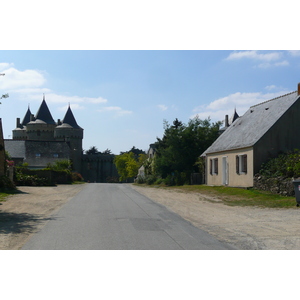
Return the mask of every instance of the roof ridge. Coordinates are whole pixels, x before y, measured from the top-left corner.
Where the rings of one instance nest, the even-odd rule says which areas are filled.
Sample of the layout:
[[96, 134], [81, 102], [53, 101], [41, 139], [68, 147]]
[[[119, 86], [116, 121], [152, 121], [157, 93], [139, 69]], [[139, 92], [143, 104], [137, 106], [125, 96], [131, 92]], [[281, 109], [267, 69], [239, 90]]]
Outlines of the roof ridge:
[[289, 93], [288, 93], [274, 98], [263, 102], [257, 104], [250, 107], [251, 108], [255, 107], [259, 105], [264, 104], [271, 101], [278, 99], [282, 97], [284, 97], [291, 94], [295, 93], [298, 91], [294, 91]]

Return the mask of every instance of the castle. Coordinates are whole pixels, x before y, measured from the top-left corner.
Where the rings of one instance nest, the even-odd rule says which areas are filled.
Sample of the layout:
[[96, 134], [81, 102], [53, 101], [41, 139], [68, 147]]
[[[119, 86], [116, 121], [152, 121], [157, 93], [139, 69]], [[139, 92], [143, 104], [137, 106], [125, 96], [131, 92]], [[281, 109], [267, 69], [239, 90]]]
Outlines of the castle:
[[23, 163], [27, 163], [30, 169], [40, 169], [44, 168], [50, 163], [60, 160], [71, 160], [73, 171], [81, 173], [86, 181], [99, 182], [106, 182], [108, 177], [117, 177], [116, 169], [113, 163], [114, 155], [89, 155], [83, 154], [82, 143], [84, 129], [79, 126], [69, 105], [65, 115], [61, 122], [60, 118], [55, 122], [46, 103], [45, 96], [35, 116], [31, 112], [29, 106], [21, 123], [19, 118], [16, 119], [16, 127], [12, 132], [12, 139], [4, 139], [5, 150], [10, 154], [15, 164]]

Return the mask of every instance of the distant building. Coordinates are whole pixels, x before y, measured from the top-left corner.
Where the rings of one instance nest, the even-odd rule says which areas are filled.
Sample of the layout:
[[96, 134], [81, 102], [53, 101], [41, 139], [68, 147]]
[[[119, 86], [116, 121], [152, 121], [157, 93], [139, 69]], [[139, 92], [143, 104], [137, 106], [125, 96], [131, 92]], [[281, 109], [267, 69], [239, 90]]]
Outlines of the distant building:
[[92, 155], [84, 155], [82, 147], [83, 135], [84, 129], [79, 126], [69, 105], [65, 115], [61, 122], [59, 118], [56, 123], [51, 114], [44, 97], [38, 111], [35, 116], [31, 112], [29, 107], [21, 123], [19, 118], [16, 119], [16, 127], [12, 133], [12, 139], [4, 139], [5, 149], [10, 155], [16, 164], [23, 163], [28, 163], [29, 168], [34, 169], [38, 169], [45, 168], [49, 163], [53, 163], [60, 160], [70, 160], [72, 163], [73, 171], [81, 173], [86, 181], [97, 182], [106, 182], [108, 177], [117, 177], [117, 172], [113, 163], [114, 155], [97, 155], [90, 157]]

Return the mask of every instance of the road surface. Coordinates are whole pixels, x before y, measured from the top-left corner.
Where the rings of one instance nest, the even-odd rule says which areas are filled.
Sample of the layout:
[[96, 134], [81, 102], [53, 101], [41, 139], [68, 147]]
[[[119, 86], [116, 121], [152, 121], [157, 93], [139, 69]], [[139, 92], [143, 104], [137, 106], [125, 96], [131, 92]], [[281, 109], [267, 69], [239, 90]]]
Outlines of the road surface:
[[181, 250], [185, 249], [212, 250], [227, 250], [235, 248], [217, 240], [207, 233], [197, 228], [163, 206], [138, 193], [127, 184], [110, 184], [92, 183], [87, 185], [79, 193], [68, 202], [55, 214], [51, 218], [41, 230], [30, 238], [27, 243], [23, 246], [22, 250], [123, 250], [127, 249], [132, 250]]

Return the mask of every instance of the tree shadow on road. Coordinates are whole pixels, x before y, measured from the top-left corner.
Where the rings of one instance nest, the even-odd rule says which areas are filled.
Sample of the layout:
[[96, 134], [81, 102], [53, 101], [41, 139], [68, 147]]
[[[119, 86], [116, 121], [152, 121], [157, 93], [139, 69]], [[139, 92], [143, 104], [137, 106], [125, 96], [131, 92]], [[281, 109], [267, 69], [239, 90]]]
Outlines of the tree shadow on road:
[[34, 229], [40, 224], [45, 221], [53, 219], [52, 217], [48, 218], [42, 217], [38, 215], [23, 213], [18, 213], [0, 212], [0, 234], [21, 233], [25, 232], [28, 233], [34, 232]]

